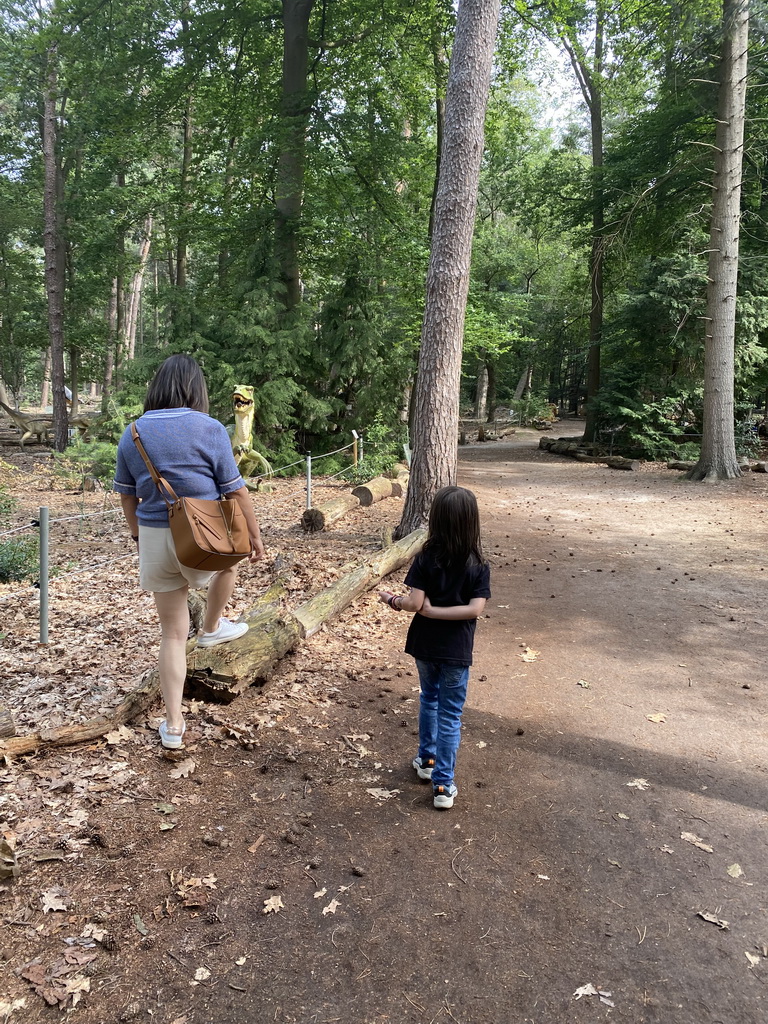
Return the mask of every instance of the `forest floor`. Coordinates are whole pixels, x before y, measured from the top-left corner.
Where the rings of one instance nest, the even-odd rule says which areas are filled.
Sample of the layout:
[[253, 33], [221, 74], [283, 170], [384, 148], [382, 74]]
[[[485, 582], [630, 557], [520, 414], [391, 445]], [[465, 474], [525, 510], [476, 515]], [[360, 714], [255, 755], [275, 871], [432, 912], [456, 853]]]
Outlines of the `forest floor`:
[[[160, 756], [154, 714], [93, 743], [8, 762], [0, 770], [4, 835], [19, 857], [20, 874], [0, 887], [0, 1021], [42, 1024], [70, 1006], [83, 1024], [144, 1020], [164, 1024], [529, 1024], [570, 1024], [616, 1020], [639, 1024], [762, 1024], [768, 1017], [768, 795], [765, 567], [767, 477], [753, 474], [726, 486], [691, 484], [658, 465], [623, 473], [538, 452], [538, 434], [520, 431], [512, 441], [460, 449], [460, 482], [478, 493], [494, 592], [478, 631], [457, 774], [459, 793], [453, 810], [439, 813], [409, 764], [416, 751], [418, 692], [413, 664], [401, 651], [407, 622], [367, 595], [288, 657], [264, 690], [253, 689], [226, 708], [191, 702], [187, 748], [174, 758]], [[146, 595], [138, 594], [123, 529], [87, 540], [88, 557], [125, 559], [103, 570], [55, 582], [50, 647], [36, 650], [34, 606], [0, 588], [3, 702], [12, 703], [22, 732], [40, 723], [41, 703], [57, 722], [93, 715], [131, 686], [156, 655], [156, 630]], [[322, 536], [304, 539], [291, 517], [280, 519], [279, 493], [258, 499], [269, 555], [258, 569], [244, 569], [235, 610], [266, 585], [279, 559], [292, 562], [294, 604], [377, 544], [380, 526], [397, 522], [402, 507], [394, 498], [351, 515]], [[3, 477], [31, 509], [47, 500], [60, 518], [79, 499], [61, 490], [37, 450], [24, 456], [4, 445]], [[72, 561], [83, 536], [62, 539]]]

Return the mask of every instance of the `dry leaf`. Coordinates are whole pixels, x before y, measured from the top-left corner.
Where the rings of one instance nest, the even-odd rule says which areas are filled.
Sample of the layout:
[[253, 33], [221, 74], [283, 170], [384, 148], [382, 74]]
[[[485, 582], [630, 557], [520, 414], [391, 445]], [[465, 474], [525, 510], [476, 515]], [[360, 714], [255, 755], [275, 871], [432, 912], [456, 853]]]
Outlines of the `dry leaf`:
[[200, 967], [195, 971], [194, 980], [197, 983], [208, 980], [211, 976], [211, 972], [208, 968], [204, 967]]
[[246, 962], [248, 958], [247, 955], [239, 957], [235, 961], [236, 965], [241, 966], [243, 966]]
[[708, 922], [715, 924], [722, 930], [729, 930], [729, 922], [720, 919], [715, 915], [708, 912], [703, 912], [699, 911], [696, 915]]
[[745, 951], [745, 955], [748, 960], [750, 965], [750, 969], [754, 968], [760, 961], [760, 957], [754, 955], [749, 952]]
[[702, 838], [688, 832], [681, 833], [681, 839], [691, 844], [704, 851], [704, 852], [713, 853], [713, 848], [704, 842]]
[[590, 682], [586, 680], [583, 679], [579, 679], [577, 683], [578, 686], [584, 688], [590, 688], [591, 686]]
[[622, 820], [630, 820], [630, 816], [627, 815], [621, 812], [618, 812], [616, 817]]
[[589, 996], [598, 995], [597, 989], [590, 983], [589, 983], [578, 988], [573, 994], [573, 998], [578, 1000], [584, 996]]
[[314, 893], [313, 898], [316, 899], [320, 898], [326, 894], [328, 889], [324, 887]]
[[132, 918], [134, 925], [141, 935], [146, 936], [149, 934], [149, 930], [144, 923], [140, 915], [137, 912]]
[[538, 659], [540, 652], [531, 648], [526, 646], [523, 652], [520, 656], [521, 660], [527, 663], [531, 663], [536, 661]]
[[6, 1021], [15, 1010], [24, 1008], [26, 1005], [26, 998], [21, 997], [12, 1001], [6, 1000], [0, 1000], [0, 1017], [3, 1017]]
[[334, 898], [327, 906], [323, 908], [322, 912], [323, 916], [330, 914], [335, 914], [336, 910], [340, 905], [339, 901]]
[[365, 792], [380, 800], [385, 800], [400, 794], [400, 789], [389, 790], [381, 788], [367, 788]]
[[63, 911], [68, 910], [67, 897], [59, 888], [53, 888], [42, 893], [41, 897], [42, 903], [43, 913]]
[[175, 779], [187, 778], [193, 773], [196, 767], [196, 763], [192, 758], [188, 758], [179, 762], [173, 770], [171, 770], [169, 774], [170, 778]]
[[277, 913], [284, 908], [284, 904], [280, 895], [275, 895], [263, 901], [264, 903], [264, 908], [261, 914]]
[[662, 852], [669, 854], [673, 854], [675, 852], [672, 848], [665, 844], [666, 845], [662, 845], [659, 849], [661, 853]]
[[650, 789], [650, 784], [647, 779], [642, 778], [638, 778], [626, 783], [626, 786], [630, 788], [634, 788], [640, 791], [644, 791]]
[[663, 713], [657, 713], [645, 716], [648, 720], [654, 723], [659, 724], [666, 722], [666, 715]]
[[736, 879], [744, 875], [744, 871], [738, 863], [735, 863], [727, 868], [727, 874], [732, 878]]
[[105, 739], [108, 744], [113, 745], [117, 745], [122, 742], [133, 739], [135, 735], [133, 731], [124, 725], [120, 725], [117, 729], [111, 731], [105, 734]]

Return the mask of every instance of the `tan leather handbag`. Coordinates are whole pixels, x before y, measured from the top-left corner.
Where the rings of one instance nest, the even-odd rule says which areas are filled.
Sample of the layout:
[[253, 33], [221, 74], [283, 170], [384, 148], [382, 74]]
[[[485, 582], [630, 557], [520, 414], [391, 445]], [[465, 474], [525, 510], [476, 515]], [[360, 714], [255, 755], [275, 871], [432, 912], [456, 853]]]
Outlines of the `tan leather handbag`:
[[236, 499], [221, 499], [213, 500], [178, 496], [165, 478], [160, 475], [146, 453], [136, 426], [131, 424], [132, 437], [168, 509], [169, 522], [177, 557], [181, 565], [202, 571], [217, 571], [228, 568], [250, 554], [251, 546], [246, 520]]

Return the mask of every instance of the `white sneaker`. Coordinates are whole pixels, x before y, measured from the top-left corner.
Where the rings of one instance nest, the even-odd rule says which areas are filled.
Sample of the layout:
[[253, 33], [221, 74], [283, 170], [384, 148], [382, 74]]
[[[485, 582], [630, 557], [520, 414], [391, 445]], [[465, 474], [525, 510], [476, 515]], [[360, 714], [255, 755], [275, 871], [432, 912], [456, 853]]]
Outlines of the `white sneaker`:
[[248, 631], [249, 627], [248, 623], [244, 622], [231, 623], [228, 619], [222, 617], [219, 621], [219, 627], [213, 632], [209, 633], [203, 632], [199, 635], [197, 643], [198, 647], [210, 647], [225, 643], [242, 636]]
[[449, 786], [435, 786], [433, 793], [433, 804], [436, 809], [448, 809], [453, 808], [454, 800], [458, 792], [457, 787], [452, 784]]

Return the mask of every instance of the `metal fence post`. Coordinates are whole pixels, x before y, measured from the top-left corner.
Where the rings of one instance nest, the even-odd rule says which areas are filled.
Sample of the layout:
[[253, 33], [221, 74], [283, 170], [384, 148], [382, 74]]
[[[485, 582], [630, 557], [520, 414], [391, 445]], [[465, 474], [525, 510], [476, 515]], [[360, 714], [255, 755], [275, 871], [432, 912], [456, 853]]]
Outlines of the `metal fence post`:
[[40, 530], [39, 555], [39, 636], [41, 644], [48, 644], [48, 620], [49, 604], [48, 585], [49, 563], [49, 508], [42, 505], [39, 509], [39, 526]]
[[362, 464], [364, 457], [364, 439], [362, 433], [359, 437], [359, 460]]
[[312, 507], [312, 477], [311, 479], [312, 472], [311, 468], [312, 458], [310, 454], [306, 458], [306, 508], [309, 509]]

